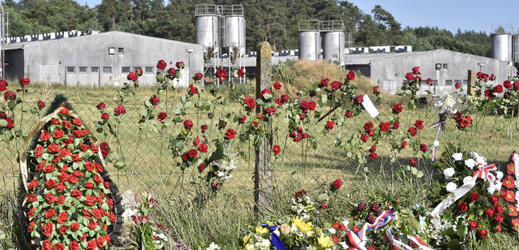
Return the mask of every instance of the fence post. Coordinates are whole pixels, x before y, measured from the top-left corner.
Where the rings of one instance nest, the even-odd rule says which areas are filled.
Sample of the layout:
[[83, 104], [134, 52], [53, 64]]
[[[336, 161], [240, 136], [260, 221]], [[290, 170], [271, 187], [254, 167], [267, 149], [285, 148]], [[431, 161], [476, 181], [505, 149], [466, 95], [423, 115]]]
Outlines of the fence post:
[[[262, 139], [261, 146], [256, 149], [254, 181], [254, 195], [255, 205], [254, 210], [257, 215], [264, 216], [271, 213], [272, 205], [272, 195], [273, 191], [272, 184], [272, 147], [272, 136], [260, 138]], [[264, 89], [271, 89], [272, 83], [272, 51], [269, 43], [265, 41], [259, 44], [257, 50], [256, 75], [256, 98], [260, 97], [260, 91]], [[256, 110], [257, 114], [263, 111], [258, 106]], [[269, 131], [273, 131], [269, 122]]]
[[467, 87], [467, 94], [473, 94], [475, 93], [475, 89], [471, 86], [475, 85], [476, 81], [476, 70], [468, 70]]

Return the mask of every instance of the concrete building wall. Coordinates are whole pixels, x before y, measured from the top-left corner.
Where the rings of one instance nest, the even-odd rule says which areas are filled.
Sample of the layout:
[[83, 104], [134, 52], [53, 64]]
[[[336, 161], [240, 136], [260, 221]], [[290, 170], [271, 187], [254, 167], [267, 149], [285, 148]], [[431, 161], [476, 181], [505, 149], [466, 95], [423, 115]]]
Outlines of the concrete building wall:
[[[411, 72], [413, 67], [419, 66], [423, 80], [430, 78], [437, 81], [436, 93], [452, 90], [457, 80], [461, 82], [465, 90], [468, 70], [481, 70], [477, 63], [482, 63], [485, 65], [481, 69], [482, 72], [496, 75], [496, 83], [501, 83], [508, 78], [510, 68], [507, 62], [500, 61], [495, 59], [467, 54], [441, 49], [432, 51], [410, 53], [377, 59], [371, 61], [371, 79], [375, 84], [379, 84], [387, 91], [393, 92], [394, 89], [400, 89], [404, 82], [406, 73]], [[423, 84], [420, 92], [423, 93], [430, 88]], [[436, 66], [437, 63], [441, 64], [441, 69], [437, 71]], [[390, 84], [397, 84], [397, 87], [390, 86]], [[432, 92], [434, 87], [430, 87]]]
[[[24, 75], [34, 81], [45, 81], [56, 82], [69, 85], [93, 85], [97, 86], [112, 85], [119, 85], [126, 81], [127, 72], [123, 72], [123, 67], [129, 67], [129, 71], [133, 71], [137, 67], [141, 67], [145, 71], [139, 82], [143, 84], [151, 84], [156, 82], [155, 77], [158, 69], [156, 65], [159, 60], [165, 60], [168, 65], [167, 69], [178, 61], [183, 61], [186, 67], [182, 72], [182, 77], [185, 85], [190, 78], [196, 73], [203, 72], [203, 49], [201, 45], [114, 31], [99, 34], [42, 41], [26, 42], [22, 44], [11, 43], [5, 47], [14, 49], [21, 46], [24, 57]], [[109, 47], [115, 48], [115, 55], [109, 55]], [[193, 53], [188, 53], [186, 49], [193, 49]], [[152, 71], [146, 73], [146, 67]], [[86, 72], [79, 71], [86, 68]], [[70, 68], [67, 73], [67, 67]]]

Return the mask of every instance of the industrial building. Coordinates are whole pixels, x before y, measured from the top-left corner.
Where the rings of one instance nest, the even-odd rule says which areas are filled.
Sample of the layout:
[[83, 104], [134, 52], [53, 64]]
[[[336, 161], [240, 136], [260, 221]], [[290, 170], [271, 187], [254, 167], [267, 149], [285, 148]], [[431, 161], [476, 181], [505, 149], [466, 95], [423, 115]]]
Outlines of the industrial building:
[[185, 67], [181, 72], [182, 78], [173, 83], [178, 86], [187, 86], [189, 79], [197, 73], [203, 72], [203, 49], [201, 45], [114, 31], [104, 33], [92, 32], [70, 31], [72, 32], [60, 32], [20, 37], [7, 38], [3, 45], [5, 55], [4, 66], [5, 79], [15, 80], [21, 77], [28, 77], [34, 82], [57, 82], [67, 85], [104, 86], [109, 85], [118, 86], [127, 80], [126, 75], [137, 68], [141, 68], [144, 72], [139, 81], [144, 84], [155, 83], [156, 74], [159, 69], [155, 66], [159, 60], [164, 60], [169, 64], [167, 69], [178, 61], [184, 61]]

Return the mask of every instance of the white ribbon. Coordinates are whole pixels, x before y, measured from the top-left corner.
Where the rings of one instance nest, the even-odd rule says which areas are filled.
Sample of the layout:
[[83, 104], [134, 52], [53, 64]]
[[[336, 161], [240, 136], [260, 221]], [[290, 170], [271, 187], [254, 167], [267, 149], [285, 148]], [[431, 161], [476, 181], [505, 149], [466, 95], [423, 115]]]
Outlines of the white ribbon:
[[[393, 250], [397, 250], [404, 249], [409, 250], [413, 250], [415, 249], [406, 244], [394, 238], [392, 234], [392, 226], [390, 226], [386, 231], [384, 235], [384, 238], [385, 236], [387, 242], [391, 245]], [[425, 242], [419, 238], [415, 236], [411, 235], [407, 235], [408, 239], [418, 245], [418, 248], [422, 250], [433, 250], [433, 249], [427, 246]]]
[[[519, 176], [519, 153], [515, 152], [514, 151], [513, 158], [512, 156], [514, 163], [514, 168], [515, 176], [516, 184]], [[516, 208], [519, 207], [519, 202], [516, 198], [516, 200], [515, 204]]]

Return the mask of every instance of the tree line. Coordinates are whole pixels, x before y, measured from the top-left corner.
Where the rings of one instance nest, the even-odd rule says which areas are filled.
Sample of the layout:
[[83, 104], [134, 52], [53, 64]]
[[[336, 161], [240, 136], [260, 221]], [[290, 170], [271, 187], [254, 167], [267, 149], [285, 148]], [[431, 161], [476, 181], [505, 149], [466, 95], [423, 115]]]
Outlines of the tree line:
[[245, 10], [247, 51], [254, 50], [258, 42], [269, 41], [275, 51], [298, 48], [298, 21], [311, 19], [322, 20], [343, 20], [347, 32], [351, 32], [354, 46], [412, 45], [415, 52], [442, 48], [467, 53], [484, 56], [491, 56], [490, 36], [484, 32], [466, 31], [459, 30], [454, 34], [447, 30], [436, 27], [402, 27], [392, 14], [376, 4], [370, 13], [363, 12], [353, 2], [336, 0], [248, 0], [170, 0], [166, 3], [162, 0], [104, 0], [96, 6], [81, 5], [73, 0], [21, 0], [17, 3], [13, 0], [6, 0], [2, 3], [10, 18], [9, 36], [19, 36], [60, 31], [93, 29], [103, 32], [115, 30], [187, 42], [195, 42], [195, 5], [200, 4], [235, 5], [243, 5]]

